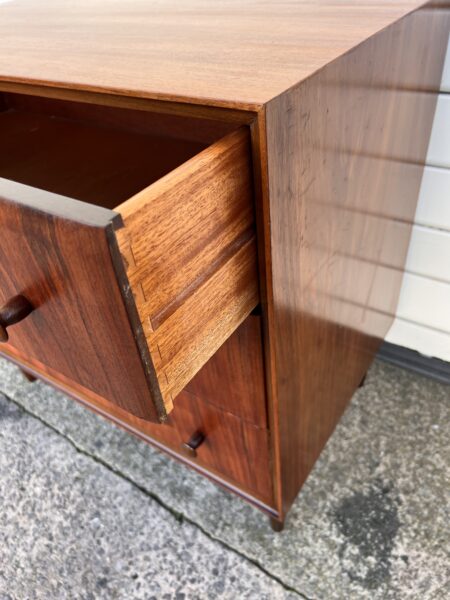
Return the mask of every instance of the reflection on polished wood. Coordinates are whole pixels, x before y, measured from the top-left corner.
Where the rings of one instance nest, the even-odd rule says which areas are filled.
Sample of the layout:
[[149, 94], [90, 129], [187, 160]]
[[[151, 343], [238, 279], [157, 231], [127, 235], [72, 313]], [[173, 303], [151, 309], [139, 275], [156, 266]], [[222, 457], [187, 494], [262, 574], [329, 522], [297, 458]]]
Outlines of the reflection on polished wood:
[[117, 97], [137, 97], [164, 101], [166, 106], [179, 102], [251, 110], [258, 110], [264, 104], [419, 6], [422, 0], [319, 0], [271, 0], [250, 2], [186, 0], [181, 10], [179, 0], [149, 1], [78, 0], [74, 3], [46, 0], [8, 3], [0, 7], [0, 80], [42, 84], [42, 91], [57, 87], [73, 90], [111, 92]]
[[268, 104], [266, 113], [268, 182], [265, 190], [271, 222], [265, 243], [273, 261], [269, 273], [269, 337], [274, 377], [270, 393], [275, 412], [273, 424], [280, 453], [278, 465], [280, 510], [289, 507], [367, 369], [380, 341], [389, 329], [396, 307], [426, 153], [428, 145], [450, 23], [449, 12], [424, 8], [372, 38], [298, 86]]
[[[272, 517], [272, 525], [280, 530], [286, 513], [366, 371], [395, 313], [449, 34], [450, 13], [448, 0], [434, 0], [423, 8], [421, 0], [258, 0], [246, 2], [188, 0], [180, 13], [179, 2], [83, 0], [73, 3], [25, 1], [0, 4], [0, 121], [3, 151], [0, 157], [0, 215], [3, 237], [0, 241], [0, 301], [23, 292], [38, 309], [11, 329], [11, 341], [0, 352], [111, 420], [253, 503]], [[10, 256], [9, 247], [23, 249]]]

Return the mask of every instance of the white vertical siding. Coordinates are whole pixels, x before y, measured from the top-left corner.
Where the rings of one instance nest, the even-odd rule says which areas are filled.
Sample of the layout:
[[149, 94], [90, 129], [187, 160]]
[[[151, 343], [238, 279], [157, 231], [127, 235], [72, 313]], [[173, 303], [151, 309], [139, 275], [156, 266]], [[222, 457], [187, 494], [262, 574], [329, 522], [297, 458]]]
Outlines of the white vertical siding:
[[386, 338], [389, 342], [418, 351], [425, 355], [439, 358], [450, 362], [450, 41], [444, 67], [441, 91], [438, 101], [427, 158], [427, 166], [424, 173], [403, 283], [395, 321]]
[[431, 135], [427, 158], [427, 164], [441, 167], [450, 168], [450, 94], [441, 94], [438, 99], [437, 103], [435, 116]]
[[441, 360], [450, 361], [449, 340], [449, 335], [445, 333], [437, 331], [415, 323], [411, 323], [397, 318], [392, 326], [386, 339], [389, 342], [408, 348], [416, 350], [427, 356], [440, 358]]
[[433, 167], [426, 167], [424, 172], [416, 214], [415, 220], [417, 224], [436, 229], [440, 229], [450, 231], [450, 169], [437, 168]]

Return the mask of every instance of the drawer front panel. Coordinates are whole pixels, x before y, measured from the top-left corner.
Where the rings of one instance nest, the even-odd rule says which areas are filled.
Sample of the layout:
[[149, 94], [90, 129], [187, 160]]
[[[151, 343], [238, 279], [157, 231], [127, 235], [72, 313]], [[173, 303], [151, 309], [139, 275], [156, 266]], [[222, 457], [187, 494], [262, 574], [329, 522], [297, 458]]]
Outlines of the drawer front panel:
[[267, 428], [267, 414], [266, 410], [263, 353], [261, 334], [261, 318], [256, 315], [251, 315], [221, 347], [192, 380], [188, 383], [185, 390], [209, 403], [246, 421], [262, 428]]
[[171, 419], [179, 434], [182, 442], [188, 443], [190, 439], [198, 433], [204, 435], [204, 440], [197, 449], [195, 461], [200, 465], [210, 468], [228, 478], [245, 490], [257, 495], [263, 501], [270, 504], [272, 499], [269, 453], [268, 431], [243, 421], [231, 414], [223, 411], [187, 392], [181, 392], [175, 402], [175, 408]]
[[[30, 361], [36, 360], [65, 377], [106, 398], [121, 407], [141, 417], [156, 420], [159, 414], [150, 395], [142, 359], [130, 321], [129, 312], [121, 292], [121, 278], [125, 277], [118, 252], [115, 248], [114, 228], [115, 214], [110, 211], [73, 200], [0, 179], [0, 302], [2, 306], [17, 294], [25, 296], [34, 309], [23, 321], [8, 327], [9, 340], [6, 349], [16, 350]], [[114, 252], [120, 260], [114, 262]], [[79, 215], [76, 222], [72, 216]]]
[[[195, 395], [185, 390], [174, 400], [174, 408], [164, 424], [157, 424], [136, 417], [108, 401], [103, 397], [83, 394], [83, 390], [77, 390], [75, 396], [85, 404], [142, 438], [204, 472], [210, 473], [212, 478], [230, 484], [231, 489], [235, 488], [269, 506], [273, 506], [269, 444], [269, 431], [264, 427], [260, 427], [231, 413], [230, 408], [238, 413], [239, 396], [244, 407], [248, 399], [254, 399], [254, 385], [261, 385], [254, 376], [250, 376], [245, 385], [245, 367], [238, 376], [242, 384], [233, 391], [233, 371], [236, 366], [234, 354], [238, 340], [242, 343], [241, 353], [243, 357], [247, 352], [250, 360], [253, 364], [256, 349], [254, 332], [259, 330], [259, 316], [251, 316], [240, 326], [238, 330], [221, 348], [222, 378], [219, 371], [202, 381], [202, 388], [197, 387]], [[71, 393], [73, 389], [71, 385], [54, 379], [52, 374], [27, 363], [21, 356], [15, 356], [18, 362], [37, 375], [43, 375], [54, 384], [60, 385], [63, 391]], [[196, 432], [200, 432], [206, 437], [197, 449], [195, 458], [186, 452], [183, 446]], [[226, 404], [226, 393], [222, 394], [222, 388], [233, 395], [233, 404]], [[197, 376], [202, 377], [213, 357]], [[257, 398], [258, 402], [262, 402], [263, 398]]]

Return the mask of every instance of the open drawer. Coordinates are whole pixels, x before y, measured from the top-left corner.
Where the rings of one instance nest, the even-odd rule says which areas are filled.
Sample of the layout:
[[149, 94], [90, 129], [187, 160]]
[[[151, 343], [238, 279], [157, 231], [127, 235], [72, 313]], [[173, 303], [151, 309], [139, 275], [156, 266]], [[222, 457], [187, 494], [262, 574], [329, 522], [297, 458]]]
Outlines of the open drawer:
[[258, 302], [250, 146], [247, 128], [224, 133], [210, 124], [208, 136], [220, 139], [210, 144], [199, 138], [195, 122], [184, 128], [181, 118], [160, 119], [145, 112], [101, 108], [6, 94], [0, 97], [0, 305], [0, 325], [5, 334], [6, 353], [26, 358], [29, 364], [41, 365], [48, 373], [104, 398], [142, 419], [164, 420], [176, 396], [254, 308]]

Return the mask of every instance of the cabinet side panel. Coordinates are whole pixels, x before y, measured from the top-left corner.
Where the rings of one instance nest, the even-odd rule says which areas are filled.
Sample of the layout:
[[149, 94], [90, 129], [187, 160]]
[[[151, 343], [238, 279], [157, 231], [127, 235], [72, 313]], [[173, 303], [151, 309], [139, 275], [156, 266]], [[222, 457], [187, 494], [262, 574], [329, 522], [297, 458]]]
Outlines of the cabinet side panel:
[[276, 378], [272, 392], [279, 434], [281, 473], [284, 510], [289, 507], [370, 364], [379, 343], [388, 330], [395, 312], [409, 240], [409, 234], [396, 236], [395, 220], [410, 224], [413, 220], [433, 118], [448, 37], [450, 12], [429, 7], [412, 14], [359, 46], [303, 83], [267, 105], [266, 112], [270, 222], [271, 270], [274, 309], [268, 312], [271, 350], [275, 359]]

